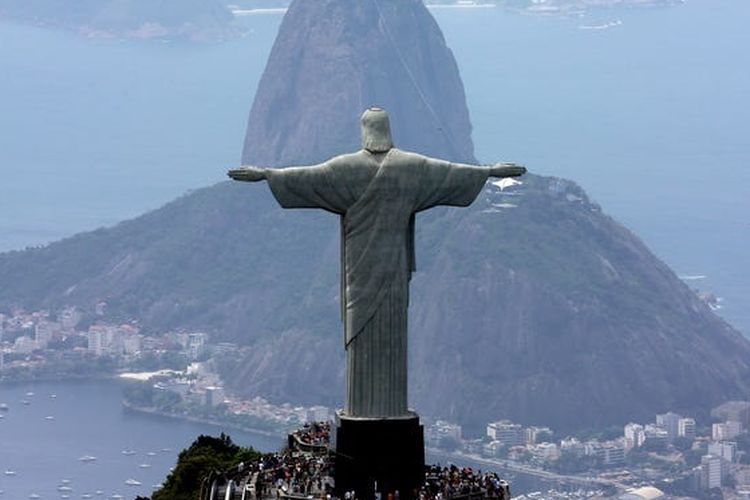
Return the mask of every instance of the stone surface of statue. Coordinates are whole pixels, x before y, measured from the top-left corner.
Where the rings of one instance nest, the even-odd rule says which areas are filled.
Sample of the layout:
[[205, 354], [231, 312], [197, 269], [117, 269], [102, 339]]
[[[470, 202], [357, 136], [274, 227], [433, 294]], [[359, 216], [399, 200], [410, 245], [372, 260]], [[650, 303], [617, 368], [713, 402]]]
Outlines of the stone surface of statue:
[[489, 177], [512, 177], [524, 174], [526, 168], [512, 164], [499, 164], [489, 167], [452, 163], [393, 148], [387, 112], [378, 108], [371, 108], [362, 115], [362, 151], [341, 155], [319, 165], [276, 169], [247, 167], [230, 170], [228, 175], [236, 180], [253, 182], [267, 180], [277, 201], [283, 208], [320, 208], [341, 216], [341, 300], [347, 358], [347, 395], [344, 415], [358, 418], [408, 417], [407, 394], [407, 314], [411, 273], [416, 269], [414, 246], [415, 213], [440, 205], [466, 206], [472, 203]]

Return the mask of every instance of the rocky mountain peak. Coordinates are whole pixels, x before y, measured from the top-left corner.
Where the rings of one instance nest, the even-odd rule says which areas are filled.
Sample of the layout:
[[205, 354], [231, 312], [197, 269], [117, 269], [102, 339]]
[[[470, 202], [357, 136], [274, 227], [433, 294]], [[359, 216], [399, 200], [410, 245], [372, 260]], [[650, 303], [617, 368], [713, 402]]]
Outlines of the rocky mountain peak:
[[360, 148], [359, 115], [365, 108], [375, 105], [385, 108], [391, 114], [395, 146], [459, 161], [473, 161], [473, 151], [470, 122], [463, 87], [455, 60], [437, 24], [420, 0], [327, 0], [319, 1], [297, 0], [290, 7], [284, 19], [256, 94], [249, 118], [242, 160], [244, 164], [273, 165], [316, 163], [338, 154]]

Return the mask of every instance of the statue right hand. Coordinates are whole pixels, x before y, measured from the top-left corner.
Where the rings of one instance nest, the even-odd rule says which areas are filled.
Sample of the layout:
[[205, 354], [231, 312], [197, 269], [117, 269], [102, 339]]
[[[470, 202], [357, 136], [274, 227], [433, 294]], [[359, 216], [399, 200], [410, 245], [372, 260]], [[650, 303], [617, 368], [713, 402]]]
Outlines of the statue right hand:
[[261, 181], [266, 179], [266, 173], [264, 168], [248, 166], [228, 170], [228, 176], [234, 180], [240, 181], [253, 182]]
[[513, 163], [498, 163], [490, 167], [490, 176], [495, 177], [503, 178], [508, 177], [517, 177], [523, 175], [527, 172], [526, 168], [520, 165]]

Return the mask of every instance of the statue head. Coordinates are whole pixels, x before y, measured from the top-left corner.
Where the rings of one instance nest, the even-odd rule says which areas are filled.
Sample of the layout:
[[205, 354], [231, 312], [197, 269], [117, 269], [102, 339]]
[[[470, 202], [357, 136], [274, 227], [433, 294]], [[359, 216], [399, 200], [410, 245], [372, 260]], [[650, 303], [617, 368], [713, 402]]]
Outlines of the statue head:
[[363, 114], [361, 119], [362, 137], [362, 144], [364, 149], [373, 153], [380, 153], [389, 151], [393, 146], [388, 115], [382, 108], [373, 107], [366, 110]]

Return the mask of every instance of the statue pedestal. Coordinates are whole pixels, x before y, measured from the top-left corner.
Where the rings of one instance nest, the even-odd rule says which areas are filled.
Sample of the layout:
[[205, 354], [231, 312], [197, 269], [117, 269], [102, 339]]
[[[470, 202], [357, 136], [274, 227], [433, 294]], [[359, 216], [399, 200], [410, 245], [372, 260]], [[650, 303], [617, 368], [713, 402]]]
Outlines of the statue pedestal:
[[357, 498], [373, 498], [376, 484], [383, 497], [398, 490], [401, 499], [414, 498], [414, 492], [424, 483], [424, 448], [423, 427], [416, 412], [402, 417], [376, 418], [366, 418], [350, 417], [337, 411], [335, 438], [335, 488], [341, 499], [346, 491], [357, 491]]

